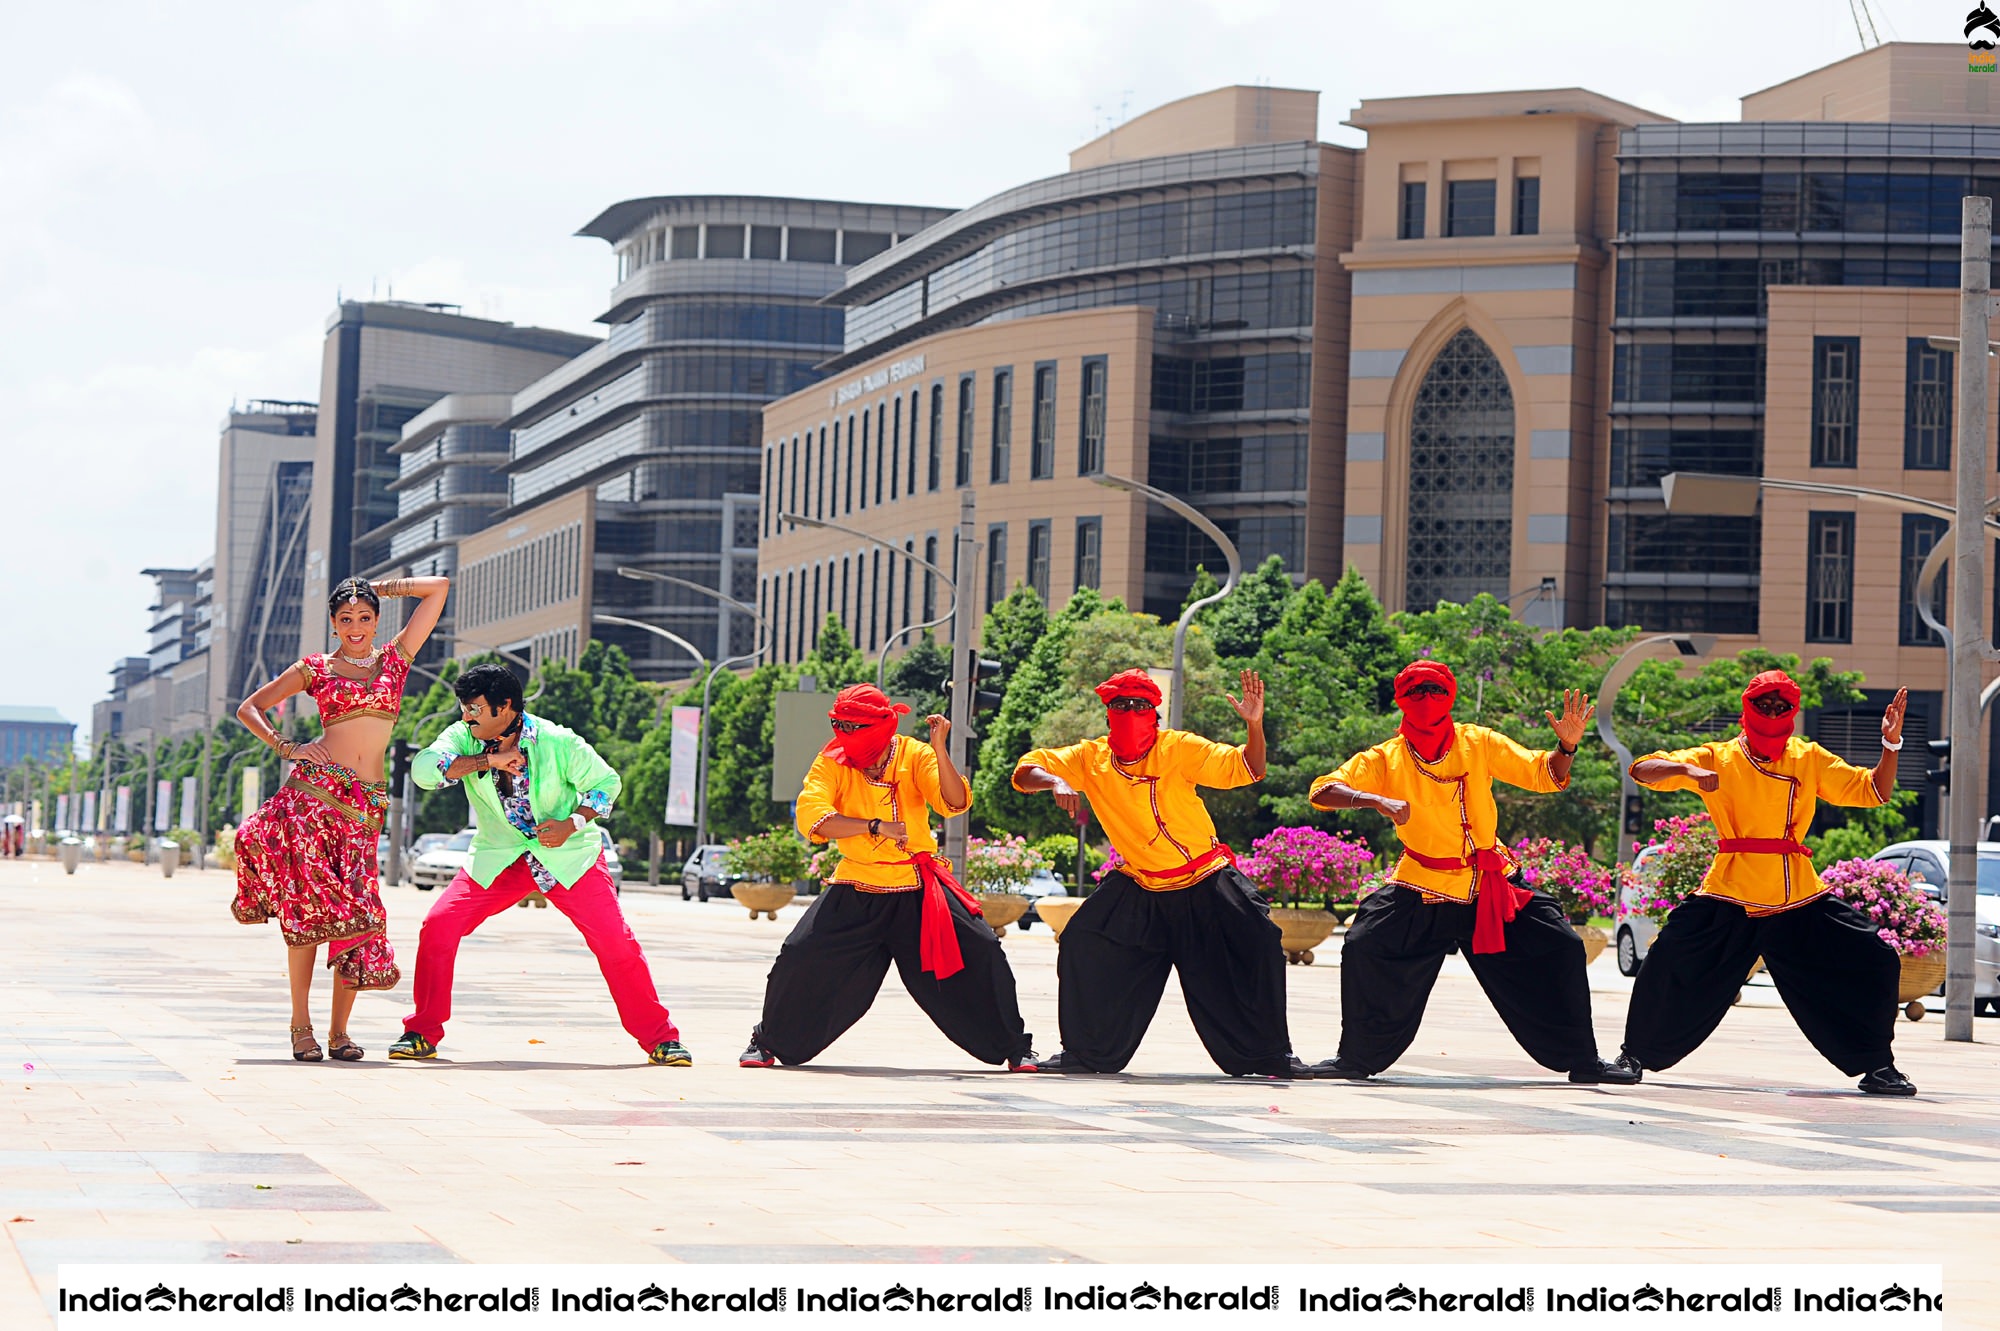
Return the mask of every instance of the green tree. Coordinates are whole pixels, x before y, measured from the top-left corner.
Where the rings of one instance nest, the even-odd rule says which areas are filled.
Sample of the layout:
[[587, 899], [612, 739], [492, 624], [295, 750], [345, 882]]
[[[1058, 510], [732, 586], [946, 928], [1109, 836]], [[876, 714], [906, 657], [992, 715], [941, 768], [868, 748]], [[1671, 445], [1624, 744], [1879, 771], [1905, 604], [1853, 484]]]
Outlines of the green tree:
[[993, 605], [985, 614], [979, 637], [981, 657], [999, 662], [1001, 680], [1009, 679], [1025, 664], [1035, 645], [1049, 629], [1050, 617], [1038, 594], [1026, 584], [1017, 584], [1013, 591]]
[[812, 651], [799, 665], [798, 675], [814, 677], [821, 691], [834, 692], [851, 684], [874, 681], [874, 666], [863, 656], [837, 615], [829, 613], [822, 625]]
[[767, 662], [742, 679], [729, 674], [718, 677], [711, 713], [709, 785], [710, 838], [718, 840], [755, 833], [784, 823], [786, 807], [771, 800], [772, 760], [775, 737], [775, 694], [797, 686], [797, 672], [785, 665]]
[[[1275, 628], [1296, 589], [1281, 556], [1273, 554], [1243, 576], [1229, 597], [1199, 613], [1196, 621], [1210, 634], [1216, 653], [1224, 661], [1249, 661], [1256, 657], [1266, 635]], [[1197, 570], [1196, 584], [1182, 606], [1220, 588], [1204, 567]]]
[[[596, 703], [593, 677], [582, 668], [571, 667], [559, 659], [551, 658], [543, 662], [535, 678], [541, 687], [529, 709], [536, 715], [575, 731], [589, 739], [595, 739]], [[524, 691], [534, 693], [531, 685]], [[592, 647], [600, 645], [593, 640]]]
[[579, 664], [583, 674], [592, 682], [592, 723], [585, 736], [595, 743], [607, 740], [637, 742], [653, 725], [659, 706], [655, 690], [635, 677], [623, 647], [594, 638], [586, 647]]
[[950, 659], [946, 651], [927, 630], [902, 656], [888, 666], [884, 677], [887, 692], [892, 696], [912, 699], [918, 717], [933, 713], [948, 713], [948, 696], [944, 686], [949, 675]]
[[1052, 616], [1020, 665], [1003, 676], [1002, 705], [986, 720], [979, 739], [975, 769], [970, 775], [974, 804], [972, 816], [978, 826], [1036, 837], [1063, 830], [1070, 823], [1046, 796], [1027, 796], [1011, 788], [1011, 773], [1020, 756], [1035, 746], [1034, 735], [1039, 722], [1059, 701], [1058, 689], [1065, 674], [1064, 659], [1077, 626], [1100, 615], [1124, 615], [1122, 602], [1107, 602], [1095, 588], [1079, 588], [1058, 615]]

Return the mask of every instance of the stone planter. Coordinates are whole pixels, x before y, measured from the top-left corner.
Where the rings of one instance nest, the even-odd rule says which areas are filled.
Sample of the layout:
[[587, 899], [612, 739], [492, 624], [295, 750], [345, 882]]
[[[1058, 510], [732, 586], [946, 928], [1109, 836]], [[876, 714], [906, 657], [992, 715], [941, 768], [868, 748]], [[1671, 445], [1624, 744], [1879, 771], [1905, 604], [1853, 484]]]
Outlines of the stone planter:
[[162, 876], [169, 879], [173, 877], [180, 860], [180, 848], [177, 843], [170, 841], [163, 841], [158, 844], [157, 852]]
[[1084, 904], [1085, 899], [1078, 897], [1043, 897], [1036, 902], [1036, 912], [1039, 920], [1048, 925], [1052, 933], [1059, 939], [1064, 929], [1078, 909]]
[[1271, 909], [1270, 918], [1281, 928], [1281, 945], [1289, 965], [1311, 965], [1314, 961], [1314, 949], [1331, 935], [1337, 923], [1336, 915], [1328, 909], [1276, 906]]
[[1924, 997], [1934, 992], [1945, 979], [1946, 969], [1945, 953], [1941, 948], [1925, 954], [1900, 956], [1900, 973], [1897, 1000], [1906, 1005], [1904, 1011], [1907, 1018], [1912, 1021], [1921, 1020], [1925, 1013]]
[[1585, 924], [1573, 926], [1584, 945], [1586, 967], [1590, 965], [1606, 950], [1610, 941], [1606, 931], [1601, 928]]
[[790, 904], [794, 895], [792, 886], [788, 884], [738, 882], [730, 886], [731, 895], [748, 909], [754, 921], [761, 913], [775, 922], [779, 909]]
[[75, 875], [80, 862], [83, 846], [79, 839], [72, 837], [63, 839], [58, 848], [59, 859], [66, 875]]
[[1004, 937], [1009, 926], [1019, 921], [1029, 908], [1031, 901], [1026, 897], [1012, 892], [986, 892], [975, 894], [982, 908], [982, 916], [998, 937]]

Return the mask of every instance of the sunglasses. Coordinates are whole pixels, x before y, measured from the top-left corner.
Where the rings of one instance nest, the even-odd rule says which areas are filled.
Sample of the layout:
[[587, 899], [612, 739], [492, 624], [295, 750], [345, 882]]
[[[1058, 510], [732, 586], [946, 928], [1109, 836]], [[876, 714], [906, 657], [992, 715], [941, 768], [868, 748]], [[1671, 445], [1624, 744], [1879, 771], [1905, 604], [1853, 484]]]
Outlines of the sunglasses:
[[1750, 706], [1762, 715], [1773, 717], [1785, 716], [1795, 710], [1794, 704], [1780, 695], [1766, 693], [1751, 700]]
[[1407, 697], [1446, 696], [1448, 691], [1445, 687], [1434, 682], [1424, 682], [1414, 686], [1403, 695]]
[[1108, 710], [1126, 712], [1156, 711], [1156, 705], [1145, 699], [1133, 697], [1121, 697], [1110, 700], [1107, 704]]

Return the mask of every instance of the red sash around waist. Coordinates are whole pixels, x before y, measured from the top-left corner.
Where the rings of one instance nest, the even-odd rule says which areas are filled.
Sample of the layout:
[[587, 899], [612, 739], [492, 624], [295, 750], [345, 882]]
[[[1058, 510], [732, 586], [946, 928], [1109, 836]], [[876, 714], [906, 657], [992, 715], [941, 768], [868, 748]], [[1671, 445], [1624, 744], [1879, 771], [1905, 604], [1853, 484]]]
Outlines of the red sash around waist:
[[956, 896], [975, 916], [984, 915], [980, 903], [949, 873], [948, 862], [935, 858], [930, 852], [914, 852], [909, 860], [890, 862], [899, 865], [912, 865], [917, 869], [922, 897], [919, 938], [921, 969], [932, 973], [941, 981], [963, 969], [963, 961], [948, 903], [947, 892]]
[[1423, 867], [1440, 872], [1453, 872], [1476, 869], [1475, 923], [1473, 937], [1473, 952], [1483, 954], [1507, 951], [1504, 927], [1532, 897], [1532, 893], [1516, 886], [1506, 878], [1508, 863], [1495, 849], [1476, 849], [1470, 861], [1461, 857], [1442, 858], [1429, 856], [1406, 847], [1403, 852]]
[[1787, 838], [1718, 838], [1718, 853], [1785, 855], [1799, 855], [1810, 856], [1812, 852], [1797, 841]]
[[1190, 860], [1182, 865], [1162, 870], [1144, 870], [1128, 862], [1120, 865], [1118, 870], [1139, 879], [1170, 879], [1197, 873], [1220, 861], [1233, 865], [1236, 861], [1230, 846], [1218, 843], [1207, 852]]

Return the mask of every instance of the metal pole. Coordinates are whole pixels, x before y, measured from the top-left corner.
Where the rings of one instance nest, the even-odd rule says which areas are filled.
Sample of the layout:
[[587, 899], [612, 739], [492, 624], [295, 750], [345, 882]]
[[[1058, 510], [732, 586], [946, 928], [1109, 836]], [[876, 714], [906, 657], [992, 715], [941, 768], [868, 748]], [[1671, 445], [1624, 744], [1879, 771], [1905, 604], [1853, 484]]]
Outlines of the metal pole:
[[1953, 777], [1948, 801], [1951, 854], [1949, 870], [1945, 1039], [1964, 1042], [1973, 1040], [1974, 949], [1979, 835], [1980, 698], [1985, 628], [1982, 613], [1988, 410], [1992, 199], [1972, 195], [1962, 200], [1961, 298], [1957, 394], [1956, 509], [1954, 548], [1950, 730]]
[[[973, 610], [976, 603], [975, 500], [971, 487], [962, 490], [959, 519], [956, 530], [956, 571], [954, 581], [953, 644], [950, 669], [953, 680], [948, 755], [962, 776], [967, 770], [968, 731], [973, 715], [973, 693], [977, 686], [974, 643]], [[944, 821], [944, 846], [946, 858], [959, 867], [964, 865], [967, 835], [966, 819], [962, 816]]]
[[1711, 650], [1715, 640], [1711, 635], [1668, 634], [1648, 637], [1635, 642], [1611, 664], [1601, 681], [1596, 700], [1596, 718], [1599, 737], [1620, 763], [1621, 787], [1617, 833], [1617, 862], [1621, 868], [1629, 865], [1634, 857], [1633, 845], [1626, 827], [1629, 812], [1640, 791], [1628, 772], [1634, 755], [1616, 734], [1613, 724], [1613, 711], [1616, 695], [1640, 664], [1658, 653], [1660, 648], [1671, 645], [1682, 657], [1702, 657]]

